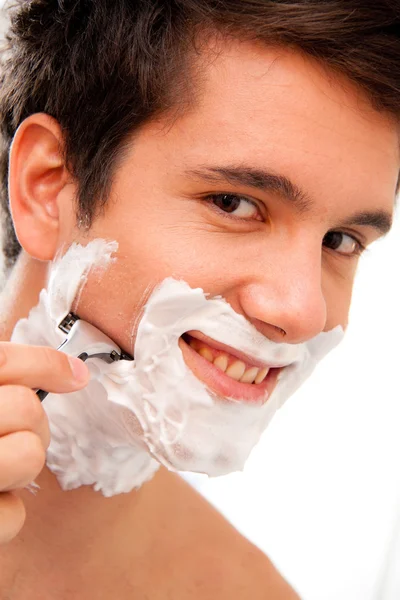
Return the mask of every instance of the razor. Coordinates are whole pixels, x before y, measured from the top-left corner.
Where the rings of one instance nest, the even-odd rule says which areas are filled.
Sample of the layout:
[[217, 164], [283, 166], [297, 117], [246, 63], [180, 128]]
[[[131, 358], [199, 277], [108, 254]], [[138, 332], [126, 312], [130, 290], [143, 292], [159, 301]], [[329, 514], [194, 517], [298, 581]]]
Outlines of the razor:
[[[77, 357], [84, 362], [89, 359], [94, 358], [100, 359], [109, 364], [117, 361], [124, 360], [132, 361], [133, 357], [123, 352], [114, 341], [94, 326], [87, 322], [81, 319], [73, 313], [70, 313], [59, 323], [58, 328], [65, 333], [67, 337], [64, 341], [57, 349], [69, 355]], [[39, 389], [35, 391], [41, 402], [45, 399], [49, 392]]]

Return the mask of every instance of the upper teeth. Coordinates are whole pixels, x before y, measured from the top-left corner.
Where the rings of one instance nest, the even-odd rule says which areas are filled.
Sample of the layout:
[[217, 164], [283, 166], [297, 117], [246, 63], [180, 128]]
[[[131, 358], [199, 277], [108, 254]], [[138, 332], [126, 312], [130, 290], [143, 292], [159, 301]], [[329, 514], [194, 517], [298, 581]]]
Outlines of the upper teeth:
[[212, 363], [232, 379], [245, 383], [253, 383], [258, 384], [262, 383], [268, 374], [269, 368], [267, 367], [261, 368], [254, 366], [246, 367], [246, 364], [242, 361], [236, 359], [232, 361], [231, 359], [233, 358], [224, 353], [219, 353], [215, 359], [213, 353], [209, 348], [205, 346], [198, 340], [192, 339], [190, 342], [190, 346], [199, 354], [208, 361]]

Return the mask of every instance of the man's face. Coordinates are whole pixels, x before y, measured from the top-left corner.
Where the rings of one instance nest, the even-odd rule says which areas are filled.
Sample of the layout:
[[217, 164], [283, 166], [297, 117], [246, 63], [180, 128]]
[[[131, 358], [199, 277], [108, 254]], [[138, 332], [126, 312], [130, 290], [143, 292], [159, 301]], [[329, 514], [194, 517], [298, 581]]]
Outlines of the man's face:
[[373, 110], [358, 91], [300, 55], [254, 45], [227, 45], [207, 66], [201, 97], [190, 111], [173, 122], [165, 120], [148, 124], [136, 135], [115, 176], [110, 203], [104, 215], [98, 218], [87, 235], [75, 231], [72, 238], [84, 243], [96, 237], [119, 241], [118, 261], [100, 279], [93, 274], [83, 291], [77, 312], [114, 338], [126, 350], [132, 353], [137, 323], [146, 300], [155, 285], [172, 275], [212, 295], [221, 295], [265, 336], [277, 342], [299, 343], [347, 322], [351, 293], [361, 247], [377, 239], [386, 225], [385, 213], [392, 214], [399, 167], [398, 132], [390, 118]]

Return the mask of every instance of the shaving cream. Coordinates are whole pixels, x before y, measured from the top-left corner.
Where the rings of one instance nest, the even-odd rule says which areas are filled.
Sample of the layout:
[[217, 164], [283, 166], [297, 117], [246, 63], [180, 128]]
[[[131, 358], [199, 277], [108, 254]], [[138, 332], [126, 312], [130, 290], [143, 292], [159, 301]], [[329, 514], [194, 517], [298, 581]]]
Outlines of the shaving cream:
[[[68, 394], [49, 394], [43, 404], [50, 422], [51, 440], [47, 455], [47, 465], [56, 475], [63, 489], [70, 489], [89, 484], [107, 496], [138, 488], [154, 474], [160, 463], [172, 470], [191, 471], [217, 476], [240, 470], [276, 411], [311, 373], [315, 366], [344, 336], [341, 328], [320, 334], [308, 342], [300, 344], [278, 344], [267, 339], [221, 297], [209, 297], [200, 289], [192, 289], [187, 283], [169, 278], [156, 287], [146, 305], [138, 327], [134, 351], [134, 361], [123, 361], [107, 364], [98, 359], [90, 359], [87, 363], [91, 372], [91, 380], [84, 390]], [[181, 335], [193, 329], [263, 362], [285, 367], [271, 396], [266, 402], [250, 403], [216, 397], [187, 367], [178, 343]], [[96, 239], [84, 246], [73, 244], [64, 255], [53, 263], [47, 288], [41, 291], [39, 303], [15, 328], [11, 341], [20, 343], [58, 347], [66, 338], [57, 325], [67, 315], [92, 269], [110, 268], [118, 243]]]

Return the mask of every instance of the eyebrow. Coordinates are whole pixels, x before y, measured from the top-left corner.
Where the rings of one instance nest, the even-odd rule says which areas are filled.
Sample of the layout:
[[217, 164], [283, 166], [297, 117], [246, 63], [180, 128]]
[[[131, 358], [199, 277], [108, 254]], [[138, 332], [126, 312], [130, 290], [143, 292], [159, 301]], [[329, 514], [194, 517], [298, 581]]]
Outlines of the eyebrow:
[[[240, 185], [253, 188], [268, 193], [276, 193], [285, 201], [291, 204], [300, 215], [311, 212], [315, 204], [311, 196], [286, 176], [278, 174], [262, 169], [257, 169], [241, 165], [242, 166], [206, 167], [185, 171], [186, 175], [211, 183], [219, 183], [223, 181], [235, 185]], [[350, 226], [355, 225], [372, 227], [381, 235], [387, 234], [392, 226], [392, 213], [382, 210], [375, 211], [363, 211], [355, 213], [343, 222], [341, 226]]]
[[345, 220], [342, 225], [345, 226], [359, 225], [360, 226], [367, 226], [373, 228], [378, 231], [382, 235], [386, 235], [391, 230], [393, 222], [391, 214], [386, 212], [382, 210], [383, 211], [365, 212], [360, 212], [355, 214], [348, 219]]

